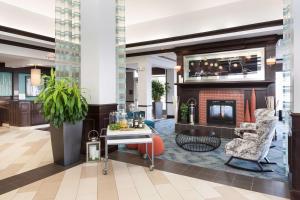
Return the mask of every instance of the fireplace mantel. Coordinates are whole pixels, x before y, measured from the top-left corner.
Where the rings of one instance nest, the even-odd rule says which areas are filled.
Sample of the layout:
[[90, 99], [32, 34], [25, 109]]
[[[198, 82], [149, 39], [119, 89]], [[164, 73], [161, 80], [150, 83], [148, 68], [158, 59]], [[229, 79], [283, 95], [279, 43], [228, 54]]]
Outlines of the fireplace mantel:
[[189, 87], [190, 88], [234, 88], [255, 87], [253, 88], [262, 87], [268, 87], [269, 85], [274, 83], [274, 81], [222, 81], [224, 82], [216, 81], [213, 81], [209, 82], [194, 82], [176, 83], [175, 85], [185, 88]]

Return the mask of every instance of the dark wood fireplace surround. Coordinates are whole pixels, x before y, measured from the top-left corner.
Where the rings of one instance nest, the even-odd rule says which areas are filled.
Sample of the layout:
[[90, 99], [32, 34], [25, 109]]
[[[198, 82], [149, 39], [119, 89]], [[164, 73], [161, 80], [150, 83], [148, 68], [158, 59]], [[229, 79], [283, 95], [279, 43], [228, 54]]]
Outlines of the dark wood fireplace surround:
[[[251, 92], [254, 87], [256, 93], [257, 103], [257, 108], [261, 108], [266, 107], [265, 102], [265, 96], [275, 96], [275, 73], [282, 70], [282, 64], [277, 64], [273, 66], [269, 66], [265, 64], [265, 81], [257, 81], [237, 82], [239, 81], [199, 83], [195, 82], [191, 83], [177, 83], [177, 93], [180, 99], [180, 103], [186, 102], [191, 98], [195, 98], [197, 103], [196, 110], [195, 122], [199, 122], [193, 126], [197, 128], [214, 130], [216, 134], [220, 135], [221, 137], [230, 138], [234, 137], [233, 132], [234, 126], [216, 126], [205, 123], [206, 119], [206, 106], [202, 105], [207, 101], [201, 101], [201, 97], [206, 91], [210, 91], [212, 94], [216, 94], [215, 100], [220, 100], [233, 99], [227, 95], [229, 91], [238, 91], [242, 96], [242, 105], [237, 106], [237, 120], [236, 125], [238, 126], [243, 119], [245, 107], [247, 98], [250, 102]], [[240, 39], [220, 42], [204, 44], [182, 47], [176, 48], [177, 60], [177, 65], [183, 66], [183, 60], [184, 55], [190, 55], [208, 53], [227, 51], [264, 47], [265, 49], [265, 58], [275, 57], [276, 51], [276, 43], [282, 37], [279, 35], [268, 35], [268, 36], [249, 38]], [[179, 115], [179, 123], [176, 124], [176, 130], [179, 131], [190, 127], [191, 125], [180, 123], [180, 112]], [[183, 76], [184, 72], [182, 66], [181, 70], [176, 74]], [[220, 93], [220, 91], [224, 91], [224, 94]], [[239, 111], [238, 107], [242, 107]], [[222, 97], [227, 97], [223, 99]]]

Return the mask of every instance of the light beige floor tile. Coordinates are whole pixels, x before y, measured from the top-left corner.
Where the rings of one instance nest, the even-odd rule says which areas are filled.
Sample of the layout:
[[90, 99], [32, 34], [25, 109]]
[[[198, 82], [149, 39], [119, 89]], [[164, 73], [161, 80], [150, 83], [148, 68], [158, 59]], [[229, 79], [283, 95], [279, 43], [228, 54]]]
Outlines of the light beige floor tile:
[[247, 197], [233, 189], [232, 187], [226, 186], [223, 186], [219, 187], [215, 187], [215, 190], [218, 191], [225, 200], [250, 200]]
[[21, 187], [18, 191], [19, 193], [24, 192], [34, 192], [38, 191], [39, 188], [43, 181], [43, 180], [35, 182], [34, 182], [25, 186]]
[[18, 191], [18, 189], [11, 191], [7, 193], [0, 195], [0, 200], [10, 200], [15, 196]]
[[76, 199], [78, 189], [81, 173], [81, 165], [80, 165], [70, 169], [65, 172], [64, 177], [62, 181], [58, 191], [55, 199], [58, 200], [72, 199]]
[[90, 178], [97, 177], [97, 166], [95, 165], [93, 166], [83, 166], [82, 169], [81, 174], [81, 178]]
[[164, 174], [160, 171], [159, 170], [149, 171], [149, 168], [144, 168], [146, 173], [151, 181], [153, 185], [165, 184], [169, 184], [170, 183], [169, 181]]
[[35, 192], [25, 192], [23, 193], [18, 193], [11, 199], [14, 200], [32, 200], [34, 198]]
[[19, 164], [13, 163], [15, 164], [12, 164], [8, 166], [4, 169], [0, 171], [0, 180], [3, 179], [16, 175], [19, 170], [23, 168], [24, 164]]
[[80, 181], [77, 195], [77, 199], [82, 199], [83, 196], [94, 196], [92, 197], [96, 200], [97, 198], [97, 176], [93, 177], [95, 178], [88, 178], [80, 179]]
[[187, 190], [191, 189], [191, 186], [187, 178], [187, 177], [176, 174], [171, 173], [167, 172], [163, 172], [163, 174], [167, 177], [170, 182], [174, 187], [177, 190]]
[[118, 194], [114, 176], [114, 172], [113, 170], [111, 161], [110, 160], [108, 164], [109, 168], [107, 176], [102, 174], [103, 166], [103, 162], [98, 165], [98, 200], [118, 200]]
[[139, 166], [133, 166], [128, 168], [129, 170], [129, 172], [132, 178], [136, 189], [139, 195], [140, 199], [144, 200], [145, 199], [149, 199], [147, 198], [151, 197], [154, 199], [160, 199], [160, 197], [157, 192], [154, 186], [148, 177], [143, 167]]
[[213, 198], [217, 198], [221, 197], [221, 194], [216, 190], [215, 190], [213, 186], [207, 183], [207, 181], [204, 181], [200, 179], [190, 178], [186, 179], [190, 182], [191, 187], [192, 187], [196, 190], [197, 190], [200, 195], [205, 199]]
[[175, 190], [171, 184], [160, 184], [162, 185], [157, 185], [155, 186], [161, 198], [161, 199], [166, 200], [179, 200], [183, 199], [177, 191]]
[[118, 192], [119, 200], [140, 200], [139, 196], [135, 188], [120, 188], [122, 189], [118, 189]]

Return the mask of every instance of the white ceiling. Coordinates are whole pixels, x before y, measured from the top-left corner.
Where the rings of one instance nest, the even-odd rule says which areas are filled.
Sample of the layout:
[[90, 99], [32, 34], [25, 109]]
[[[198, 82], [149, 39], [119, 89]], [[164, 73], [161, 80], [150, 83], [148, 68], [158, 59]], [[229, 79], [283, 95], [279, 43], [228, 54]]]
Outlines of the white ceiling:
[[52, 18], [56, 17], [55, 16], [55, 0], [0, 0], [0, 2], [2, 2], [18, 7], [35, 13]]
[[[249, 1], [247, 0], [126, 0], [126, 24], [131, 25], [159, 19], [162, 18], [174, 16], [196, 11], [215, 7], [240, 1]], [[32, 12], [52, 18], [56, 17], [55, 16], [55, 0], [0, 0], [0, 1]]]
[[126, 24], [131, 25], [159, 19], [187, 13], [205, 9], [211, 8], [241, 1], [251, 1], [249, 0], [126, 0]]

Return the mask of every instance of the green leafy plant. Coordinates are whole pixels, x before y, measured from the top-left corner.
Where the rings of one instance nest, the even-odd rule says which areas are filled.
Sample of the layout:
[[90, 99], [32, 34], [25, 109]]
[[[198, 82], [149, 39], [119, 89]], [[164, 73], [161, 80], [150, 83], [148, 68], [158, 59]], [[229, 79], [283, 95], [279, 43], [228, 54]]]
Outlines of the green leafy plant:
[[181, 120], [186, 121], [187, 121], [188, 115], [188, 109], [189, 109], [187, 104], [186, 103], [182, 103], [180, 107], [180, 110]]
[[154, 101], [160, 101], [161, 97], [165, 94], [165, 89], [166, 89], [164, 85], [160, 82], [156, 80], [153, 80], [152, 83], [152, 97]]
[[50, 76], [44, 75], [43, 78], [45, 81], [45, 87], [37, 97], [36, 102], [42, 103], [42, 112], [44, 116], [54, 127], [58, 128], [62, 126], [64, 122], [73, 123], [73, 124], [78, 121], [83, 120], [87, 114], [88, 109], [88, 105], [86, 100], [81, 94], [81, 90], [76, 82], [71, 79], [67, 78], [56, 79], [54, 70], [52, 68]]

